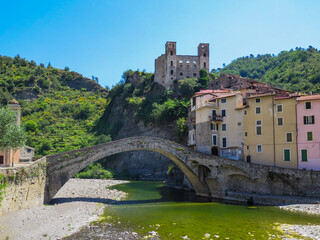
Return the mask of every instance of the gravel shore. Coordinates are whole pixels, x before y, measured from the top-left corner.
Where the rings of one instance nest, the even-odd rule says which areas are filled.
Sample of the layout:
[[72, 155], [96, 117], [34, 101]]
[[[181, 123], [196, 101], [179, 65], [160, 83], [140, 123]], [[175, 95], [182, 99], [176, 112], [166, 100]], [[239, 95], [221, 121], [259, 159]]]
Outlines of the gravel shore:
[[[131, 229], [124, 229], [119, 225], [113, 225], [109, 223], [92, 223], [101, 215], [106, 204], [115, 202], [125, 198], [126, 193], [120, 191], [107, 189], [110, 186], [127, 182], [128, 181], [112, 180], [74, 179], [70, 179], [57, 194], [53, 200], [53, 205], [41, 206], [10, 213], [0, 217], [0, 239], [5, 239], [9, 236], [9, 240], [38, 240], [42, 239], [53, 240], [61, 239], [72, 240], [79, 240], [83, 239], [100, 240], [111, 240], [118, 239], [127, 240], [142, 239]], [[296, 236], [307, 237], [320, 240], [320, 226], [305, 224], [307, 225], [295, 225], [283, 224], [279, 226], [279, 230], [290, 235], [295, 234]], [[286, 210], [320, 215], [320, 204], [291, 204], [277, 207]], [[155, 232], [150, 232], [147, 239], [160, 239]], [[301, 239], [298, 237], [291, 239]]]
[[[279, 227], [282, 231], [290, 233], [294, 233], [302, 237], [308, 237], [312, 239], [320, 240], [320, 226], [318, 225], [312, 225], [308, 224], [304, 225], [295, 225], [283, 224]], [[320, 204], [316, 203], [318, 204], [292, 204], [280, 206], [277, 206], [281, 209], [294, 212], [298, 212], [310, 214], [317, 215], [320, 217]], [[294, 239], [295, 238], [290, 238], [290, 239]]]
[[0, 239], [4, 239], [8, 236], [10, 240], [29, 240], [50, 239], [54, 240], [59, 239], [76, 232], [83, 226], [88, 226], [90, 222], [97, 220], [99, 215], [103, 213], [104, 203], [109, 203], [120, 200], [127, 195], [123, 192], [115, 190], [106, 189], [106, 187], [127, 182], [128, 181], [109, 180], [75, 179], [70, 179], [58, 193], [53, 201], [54, 205], [39, 206], [34, 208], [16, 211], [0, 217]]

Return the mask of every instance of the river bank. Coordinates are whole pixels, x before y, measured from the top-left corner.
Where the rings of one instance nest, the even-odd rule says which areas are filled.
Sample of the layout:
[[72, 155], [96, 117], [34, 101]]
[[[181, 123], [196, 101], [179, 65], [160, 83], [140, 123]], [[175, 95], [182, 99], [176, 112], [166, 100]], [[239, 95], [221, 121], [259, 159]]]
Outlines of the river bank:
[[103, 213], [104, 204], [115, 202], [125, 198], [126, 193], [120, 191], [107, 189], [107, 187], [127, 182], [128, 181], [110, 180], [73, 179], [70, 179], [63, 187], [53, 199], [54, 205], [46, 205], [18, 211], [10, 213], [0, 217], [0, 239], [4, 239], [7, 237], [11, 240], [19, 240], [24, 239], [28, 240], [51, 239], [61, 239], [78, 231], [84, 226], [88, 226], [93, 221], [98, 220], [99, 216]]
[[[126, 189], [119, 190], [105, 188], [118, 184], [126, 183], [129, 181], [108, 180], [70, 179], [63, 187], [55, 197], [53, 201], [54, 205], [50, 205], [42, 206], [10, 213], [0, 217], [0, 239], [5, 239], [9, 236], [9, 240], [22, 239], [60, 239], [73, 240], [90, 239], [94, 240], [103, 239], [108, 239], [112, 240], [116, 239], [129, 240], [142, 239], [146, 237], [149, 239], [159, 239], [156, 230], [149, 231], [148, 236], [139, 236], [134, 230], [124, 226], [120, 219], [115, 222], [108, 221], [96, 222], [102, 216], [105, 204], [110, 204], [119, 201], [127, 196]], [[283, 224], [275, 225], [275, 229], [286, 235], [308, 237], [312, 239], [320, 239], [320, 226], [310, 224], [306, 221], [298, 224]], [[309, 213], [320, 216], [320, 208], [319, 204], [290, 204], [292, 205], [279, 206], [282, 210], [297, 211], [304, 213]], [[206, 212], [209, 205], [204, 206]], [[298, 237], [289, 239], [301, 239]], [[186, 207], [189, 211], [190, 207]], [[190, 211], [189, 214], [194, 214]]]
[[[316, 239], [319, 240], [320, 238], [320, 226], [316, 225], [312, 225], [308, 224], [304, 225], [296, 225], [283, 224], [279, 226], [281, 227], [280, 228], [283, 232], [294, 233], [295, 233], [303, 237], [308, 237], [312, 239]], [[281, 209], [292, 212], [311, 214], [320, 216], [320, 204], [288, 204], [290, 205], [278, 206]]]

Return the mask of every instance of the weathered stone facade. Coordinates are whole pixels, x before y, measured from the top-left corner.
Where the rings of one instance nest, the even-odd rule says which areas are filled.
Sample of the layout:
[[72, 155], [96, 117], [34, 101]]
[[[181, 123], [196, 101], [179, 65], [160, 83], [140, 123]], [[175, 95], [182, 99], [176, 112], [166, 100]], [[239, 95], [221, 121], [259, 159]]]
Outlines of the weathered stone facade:
[[1, 202], [0, 211], [0, 215], [17, 210], [29, 208], [42, 205], [44, 201], [44, 195], [46, 179], [46, 158], [44, 157], [32, 163], [26, 167], [4, 168], [0, 168], [0, 174], [4, 174], [7, 181], [7, 186], [4, 190], [3, 200]]
[[165, 54], [162, 55], [155, 60], [155, 70], [154, 81], [162, 85], [167, 88], [172, 88], [174, 80], [178, 80], [188, 78], [195, 78], [199, 77], [199, 73], [200, 69], [204, 69], [209, 72], [209, 43], [200, 43], [198, 47], [198, 56], [188, 55], [176, 55], [176, 42], [167, 42], [165, 46]]

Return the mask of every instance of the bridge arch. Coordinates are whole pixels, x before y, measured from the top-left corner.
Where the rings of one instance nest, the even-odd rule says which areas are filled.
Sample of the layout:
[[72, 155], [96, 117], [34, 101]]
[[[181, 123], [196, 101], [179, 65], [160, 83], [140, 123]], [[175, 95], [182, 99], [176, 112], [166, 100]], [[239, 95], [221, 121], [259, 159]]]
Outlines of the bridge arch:
[[181, 170], [188, 179], [197, 195], [204, 196], [210, 196], [209, 189], [205, 182], [199, 179], [198, 174], [192, 167], [192, 161], [190, 157], [190, 149], [187, 148], [181, 145], [168, 140], [151, 137], [133, 137], [102, 144], [95, 146], [81, 149], [58, 154], [47, 157], [48, 161], [45, 195], [45, 203], [51, 202], [51, 200], [63, 185], [78, 172], [90, 164], [95, 162], [101, 159], [115, 154], [124, 152], [144, 150], [157, 152], [167, 157]]

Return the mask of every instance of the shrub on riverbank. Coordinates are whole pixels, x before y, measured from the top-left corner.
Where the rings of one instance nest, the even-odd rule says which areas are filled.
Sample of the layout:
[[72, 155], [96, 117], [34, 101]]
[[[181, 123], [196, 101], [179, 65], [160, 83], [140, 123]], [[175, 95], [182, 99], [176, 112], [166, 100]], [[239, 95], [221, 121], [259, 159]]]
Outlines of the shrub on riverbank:
[[93, 164], [91, 164], [80, 172], [75, 175], [75, 178], [90, 179], [112, 179], [113, 177], [113, 173], [110, 171], [103, 168], [101, 164], [97, 163]]

